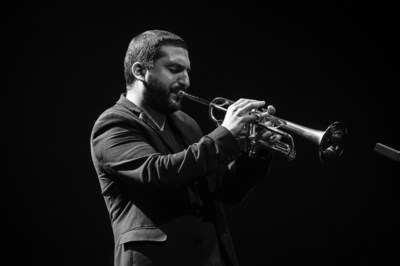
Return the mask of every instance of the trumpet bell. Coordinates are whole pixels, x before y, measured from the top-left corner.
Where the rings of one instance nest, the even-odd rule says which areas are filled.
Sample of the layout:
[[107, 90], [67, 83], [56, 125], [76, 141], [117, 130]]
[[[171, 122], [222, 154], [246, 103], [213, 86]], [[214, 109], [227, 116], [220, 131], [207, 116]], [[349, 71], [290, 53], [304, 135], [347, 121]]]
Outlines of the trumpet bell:
[[347, 130], [342, 122], [335, 122], [329, 126], [325, 131], [321, 138], [319, 145], [319, 157], [322, 162], [327, 163], [331, 162], [335, 160], [340, 157], [343, 151], [345, 139], [347, 134]]

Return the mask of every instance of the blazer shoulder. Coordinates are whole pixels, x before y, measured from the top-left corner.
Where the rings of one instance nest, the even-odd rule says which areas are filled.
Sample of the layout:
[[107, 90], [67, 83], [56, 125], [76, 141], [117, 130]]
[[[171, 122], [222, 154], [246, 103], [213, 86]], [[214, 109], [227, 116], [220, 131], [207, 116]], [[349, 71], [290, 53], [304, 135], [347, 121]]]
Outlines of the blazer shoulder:
[[100, 119], [105, 118], [112, 119], [110, 118], [120, 119], [125, 120], [123, 119], [134, 120], [139, 120], [139, 118], [140, 112], [136, 112], [128, 109], [123, 106], [117, 104], [107, 109], [99, 116], [98, 120], [102, 120]]
[[139, 114], [117, 104], [107, 109], [102, 113], [98, 117], [95, 122], [92, 129], [92, 135], [97, 135], [106, 130], [118, 124], [123, 125], [135, 126], [139, 126], [143, 127], [143, 123], [139, 120]]

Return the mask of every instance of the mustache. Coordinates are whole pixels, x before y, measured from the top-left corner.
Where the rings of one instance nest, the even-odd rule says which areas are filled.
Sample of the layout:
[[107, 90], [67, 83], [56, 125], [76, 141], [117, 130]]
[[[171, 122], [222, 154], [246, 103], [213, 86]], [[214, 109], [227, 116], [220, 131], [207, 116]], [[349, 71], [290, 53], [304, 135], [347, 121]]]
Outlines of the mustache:
[[177, 86], [172, 86], [170, 90], [170, 92], [178, 94], [177, 93], [182, 90], [184, 92], [186, 92], [188, 88], [186, 86], [176, 85]]
[[[182, 90], [182, 91], [186, 92], [188, 88], [187, 86], [182, 86], [181, 84], [177, 83], [170, 86], [169, 90], [165, 90], [164, 93], [164, 97], [165, 97], [173, 93], [175, 94], [179, 94], [177, 93]], [[147, 90], [149, 91], [147, 92], [152, 94], [153, 90], [151, 89], [149, 88], [161, 87], [161, 85], [157, 83], [149, 82], [148, 82], [144, 80], [142, 81], [145, 87], [151, 90]]]

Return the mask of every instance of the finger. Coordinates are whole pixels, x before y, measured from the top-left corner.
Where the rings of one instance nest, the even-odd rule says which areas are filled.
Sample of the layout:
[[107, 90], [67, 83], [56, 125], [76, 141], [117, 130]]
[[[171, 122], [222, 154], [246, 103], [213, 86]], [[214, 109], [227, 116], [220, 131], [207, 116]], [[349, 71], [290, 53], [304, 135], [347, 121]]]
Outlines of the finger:
[[260, 119], [263, 119], [267, 121], [267, 122], [271, 121], [268, 119], [271, 118], [271, 114], [267, 111], [265, 112], [259, 113]]
[[268, 105], [267, 109], [267, 113], [271, 115], [275, 114], [276, 110], [274, 106], [272, 105]]
[[239, 112], [237, 111], [241, 112], [241, 109], [246, 105], [249, 100], [248, 99], [240, 98], [240, 99], [236, 101], [228, 107], [232, 112]]
[[270, 131], [265, 131], [262, 135], [262, 139], [268, 139], [273, 136], [273, 133]]
[[249, 99], [241, 98], [239, 100], [235, 101], [232, 105], [237, 106], [241, 106], [239, 105], [246, 101]]
[[249, 101], [244, 102], [241, 107], [244, 112], [249, 112], [254, 109], [257, 109], [265, 105], [265, 101], [251, 100], [247, 100]]
[[276, 117], [275, 117], [267, 111], [267, 112], [262, 113], [258, 114], [260, 115], [260, 119], [261, 119], [267, 123], [271, 123], [275, 125], [281, 125], [282, 123], [280, 119]]
[[276, 134], [270, 131], [267, 131], [262, 134], [262, 139], [266, 140], [266, 139], [270, 141], [275, 142], [280, 141], [282, 138], [282, 136], [278, 134]]
[[241, 118], [243, 122], [247, 123], [251, 123], [258, 122], [261, 118], [260, 114], [256, 113], [252, 114], [250, 114], [242, 116]]
[[265, 101], [260, 101], [251, 99], [247, 99], [241, 98], [233, 104], [231, 105], [233, 105], [237, 108], [243, 109], [243, 111], [250, 111], [251, 109], [255, 109], [261, 107], [265, 105]]
[[268, 122], [264, 122], [263, 124], [268, 127], [272, 127], [273, 125], [274, 124], [270, 121], [266, 121]]

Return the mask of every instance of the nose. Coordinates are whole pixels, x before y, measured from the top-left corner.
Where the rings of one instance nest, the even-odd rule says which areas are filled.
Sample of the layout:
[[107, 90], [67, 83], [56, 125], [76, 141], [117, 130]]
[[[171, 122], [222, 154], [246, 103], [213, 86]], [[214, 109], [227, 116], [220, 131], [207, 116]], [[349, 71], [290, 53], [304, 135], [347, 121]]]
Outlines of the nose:
[[186, 89], [187, 88], [190, 86], [190, 80], [188, 72], [186, 70], [182, 72], [178, 80], [178, 83], [183, 87]]

